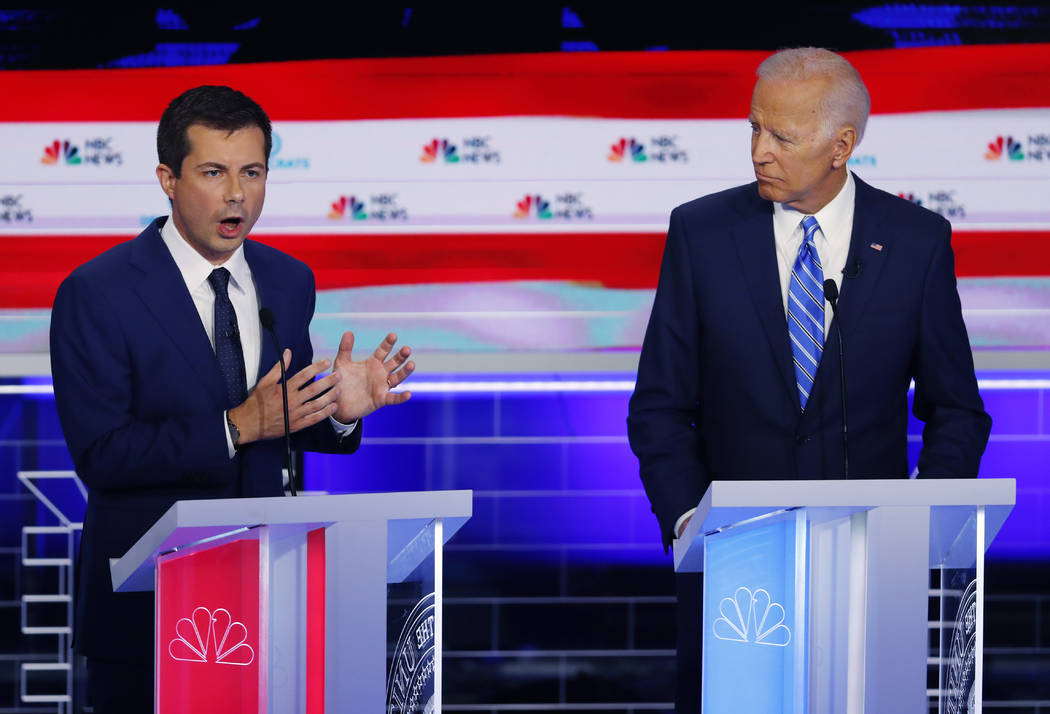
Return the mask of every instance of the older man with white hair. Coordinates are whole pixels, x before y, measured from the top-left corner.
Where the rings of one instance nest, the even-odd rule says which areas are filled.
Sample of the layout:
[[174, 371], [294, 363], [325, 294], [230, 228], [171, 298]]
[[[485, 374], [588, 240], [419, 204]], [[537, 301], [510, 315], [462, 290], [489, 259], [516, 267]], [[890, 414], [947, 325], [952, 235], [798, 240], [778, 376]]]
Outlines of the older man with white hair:
[[[682, 531], [711, 480], [908, 478], [907, 434], [909, 384], [915, 382], [914, 415], [925, 423], [918, 463], [919, 477], [975, 477], [992, 424], [980, 398], [956, 285], [949, 222], [936, 214], [864, 183], [847, 169], [848, 160], [863, 136], [870, 108], [870, 97], [858, 72], [846, 59], [823, 48], [781, 50], [760, 64], [750, 107], [751, 153], [756, 182], [693, 200], [672, 211], [660, 277], [627, 420], [630, 442], [666, 548]], [[679, 712], [698, 712], [699, 580], [680, 576]], [[838, 368], [841, 336], [845, 370]]]

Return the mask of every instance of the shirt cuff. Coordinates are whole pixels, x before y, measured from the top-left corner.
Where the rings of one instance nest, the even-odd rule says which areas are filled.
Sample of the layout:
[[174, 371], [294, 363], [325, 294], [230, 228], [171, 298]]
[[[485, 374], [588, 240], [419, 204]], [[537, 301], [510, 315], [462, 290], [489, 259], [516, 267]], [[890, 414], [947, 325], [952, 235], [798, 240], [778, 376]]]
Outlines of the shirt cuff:
[[697, 508], [692, 508], [681, 515], [676, 521], [674, 527], [674, 538], [677, 540], [679, 536], [679, 532], [682, 527], [682, 524], [689, 518], [695, 514]]
[[228, 411], [224, 411], [222, 417], [222, 427], [225, 437], [228, 449], [228, 455], [230, 459], [233, 459], [236, 453], [236, 449], [233, 443], [228, 424]]
[[340, 441], [348, 435], [353, 432], [360, 420], [354, 420], [348, 424], [344, 424], [338, 421], [333, 417], [329, 416], [329, 420], [337, 436]]

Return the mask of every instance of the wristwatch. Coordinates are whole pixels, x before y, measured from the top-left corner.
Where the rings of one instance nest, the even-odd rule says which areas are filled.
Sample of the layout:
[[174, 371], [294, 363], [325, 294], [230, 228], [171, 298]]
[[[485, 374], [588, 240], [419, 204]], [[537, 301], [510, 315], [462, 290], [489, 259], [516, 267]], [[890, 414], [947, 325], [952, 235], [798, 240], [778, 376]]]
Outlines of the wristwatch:
[[231, 441], [235, 449], [237, 449], [240, 436], [239, 428], [236, 425], [231, 419], [227, 411], [226, 420]]

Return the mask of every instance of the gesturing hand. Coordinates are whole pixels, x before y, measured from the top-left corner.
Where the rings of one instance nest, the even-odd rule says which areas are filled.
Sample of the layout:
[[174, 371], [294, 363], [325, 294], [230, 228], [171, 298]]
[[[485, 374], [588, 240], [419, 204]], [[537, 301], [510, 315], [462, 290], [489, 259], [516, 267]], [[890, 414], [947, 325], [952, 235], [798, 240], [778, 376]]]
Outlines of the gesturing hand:
[[[340, 393], [340, 375], [335, 372], [315, 381], [314, 377], [329, 366], [329, 360], [323, 359], [308, 366], [287, 380], [287, 384], [290, 432], [295, 432], [319, 422], [335, 413], [337, 399]], [[256, 440], [275, 438], [284, 435], [283, 401], [280, 383], [280, 365], [275, 363], [273, 367], [255, 386], [245, 402], [229, 411], [228, 416], [238, 428], [240, 435], [237, 447]], [[286, 366], [291, 363], [291, 351], [286, 349], [283, 355]], [[327, 394], [320, 394], [331, 387]]]
[[406, 345], [391, 354], [397, 341], [397, 334], [390, 333], [370, 356], [359, 362], [352, 361], [351, 354], [354, 344], [353, 332], [345, 332], [342, 337], [332, 372], [340, 376], [340, 384], [336, 410], [334, 416], [338, 422], [347, 423], [363, 417], [381, 407], [403, 403], [410, 398], [411, 392], [396, 393], [389, 391], [406, 379], [415, 369], [414, 363], [408, 360], [412, 350]]

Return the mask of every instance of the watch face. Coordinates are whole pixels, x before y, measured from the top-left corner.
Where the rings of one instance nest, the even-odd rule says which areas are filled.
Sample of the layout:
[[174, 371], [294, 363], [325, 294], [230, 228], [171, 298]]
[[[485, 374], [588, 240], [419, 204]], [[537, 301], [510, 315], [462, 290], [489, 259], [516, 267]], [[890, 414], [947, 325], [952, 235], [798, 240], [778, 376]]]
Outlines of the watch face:
[[238, 445], [239, 437], [239, 430], [238, 428], [227, 415], [227, 422], [230, 435], [232, 443], [235, 447]]

